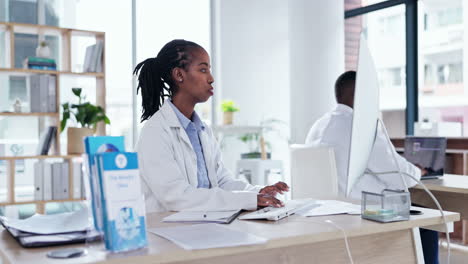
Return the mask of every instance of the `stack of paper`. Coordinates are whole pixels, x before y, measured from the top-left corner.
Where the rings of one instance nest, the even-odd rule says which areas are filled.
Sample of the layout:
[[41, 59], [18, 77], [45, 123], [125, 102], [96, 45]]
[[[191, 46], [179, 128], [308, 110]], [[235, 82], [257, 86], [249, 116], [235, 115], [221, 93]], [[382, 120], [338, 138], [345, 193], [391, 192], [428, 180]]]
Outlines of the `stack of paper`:
[[311, 208], [307, 208], [303, 210], [296, 212], [297, 215], [306, 216], [322, 216], [326, 215], [345, 214], [360, 214], [362, 206], [346, 202], [334, 200], [316, 200], [316, 202], [322, 206]]
[[179, 246], [187, 250], [205, 249], [212, 248], [230, 247], [246, 245], [250, 245], [266, 243], [267, 239], [260, 237], [241, 231], [233, 230], [222, 225], [210, 223], [211, 224], [186, 225], [174, 227], [148, 229], [150, 232], [167, 239], [173, 242]]
[[88, 218], [88, 213], [86, 207], [78, 211], [58, 214], [46, 215], [37, 214], [25, 219], [12, 219], [4, 217], [2, 218], [2, 222], [7, 226], [20, 231], [38, 234], [50, 234], [83, 231], [89, 229], [90, 225]]

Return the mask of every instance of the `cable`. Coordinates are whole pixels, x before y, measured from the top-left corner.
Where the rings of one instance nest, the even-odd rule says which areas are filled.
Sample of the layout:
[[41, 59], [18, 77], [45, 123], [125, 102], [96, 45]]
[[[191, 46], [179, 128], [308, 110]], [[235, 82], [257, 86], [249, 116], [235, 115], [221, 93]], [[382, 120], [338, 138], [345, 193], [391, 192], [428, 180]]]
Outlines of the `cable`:
[[337, 228], [338, 229], [342, 231], [344, 237], [345, 243], [346, 248], [349, 259], [351, 264], [354, 264], [351, 253], [349, 246], [347, 235], [344, 229], [335, 223], [331, 220], [326, 220], [325, 222], [330, 224]]
[[[445, 230], [447, 242], [447, 252], [448, 250], [447, 257], [447, 263], [449, 264], [450, 262], [450, 252], [451, 254], [450, 245], [450, 240], [448, 224], [444, 213], [438, 201], [434, 196], [421, 181], [417, 179], [413, 176], [405, 172], [400, 172], [406, 176], [410, 177], [412, 180], [416, 181], [419, 185], [423, 187], [426, 192], [431, 198], [435, 203], [437, 207], [441, 213], [445, 226], [446, 230]], [[398, 171], [380, 172], [374, 172], [368, 169], [367, 168], [367, 173], [371, 174], [375, 176], [377, 175], [392, 174], [398, 173]]]
[[368, 169], [366, 170], [375, 175], [382, 174], [391, 174], [398, 173], [402, 179], [406, 189], [408, 192], [408, 187], [405, 180], [402, 175], [403, 174], [414, 180], [416, 182], [423, 187], [426, 192], [432, 199], [435, 203], [441, 213], [445, 226], [446, 230], [445, 230], [447, 242], [447, 263], [450, 264], [450, 252], [451, 254], [450, 245], [450, 239], [448, 226], [445, 215], [438, 201], [435, 197], [420, 180], [415, 178], [414, 176], [402, 171], [397, 160], [396, 155], [396, 150], [395, 150], [388, 134], [385, 126], [382, 120], [379, 118], [378, 120], [382, 127], [388, 144], [393, 149], [391, 150], [392, 154], [393, 160], [397, 167], [398, 171], [388, 172], [375, 173]]
[[348, 257], [351, 264], [355, 264], [354, 263], [351, 252], [349, 247], [348, 238], [346, 233], [344, 229], [337, 224], [331, 220], [326, 220], [323, 222], [316, 221], [308, 219], [307, 221], [301, 221], [297, 219], [295, 219], [294, 222], [305, 222], [309, 223], [311, 222], [319, 224], [323, 224], [326, 223], [331, 225], [342, 232], [344, 237], [345, 243], [345, 245], [347, 252]]

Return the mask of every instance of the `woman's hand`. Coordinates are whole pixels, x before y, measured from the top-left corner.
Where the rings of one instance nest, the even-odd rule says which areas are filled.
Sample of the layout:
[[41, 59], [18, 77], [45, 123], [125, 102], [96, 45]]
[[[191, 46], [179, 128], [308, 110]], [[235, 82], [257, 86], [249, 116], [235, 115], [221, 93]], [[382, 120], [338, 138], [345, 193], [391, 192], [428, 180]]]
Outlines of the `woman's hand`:
[[284, 203], [273, 196], [266, 194], [259, 193], [257, 196], [257, 206], [260, 207], [269, 207], [267, 206], [276, 207], [283, 207], [284, 205]]
[[261, 194], [267, 194], [274, 197], [277, 194], [283, 194], [283, 192], [285, 192], [289, 191], [289, 187], [286, 183], [282, 182], [277, 182], [277, 183], [273, 185], [267, 186], [263, 188], [258, 192]]

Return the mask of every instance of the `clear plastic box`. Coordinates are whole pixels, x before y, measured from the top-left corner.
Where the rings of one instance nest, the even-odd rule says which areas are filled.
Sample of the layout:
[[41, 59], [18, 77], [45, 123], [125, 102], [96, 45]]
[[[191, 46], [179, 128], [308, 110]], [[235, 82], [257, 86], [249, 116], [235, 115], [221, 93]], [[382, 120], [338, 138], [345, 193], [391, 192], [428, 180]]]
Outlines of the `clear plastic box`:
[[380, 222], [387, 222], [402, 221], [409, 220], [411, 202], [410, 197], [410, 193], [405, 191], [397, 190], [384, 189], [382, 193], [362, 192], [361, 208], [361, 212], [362, 218]]

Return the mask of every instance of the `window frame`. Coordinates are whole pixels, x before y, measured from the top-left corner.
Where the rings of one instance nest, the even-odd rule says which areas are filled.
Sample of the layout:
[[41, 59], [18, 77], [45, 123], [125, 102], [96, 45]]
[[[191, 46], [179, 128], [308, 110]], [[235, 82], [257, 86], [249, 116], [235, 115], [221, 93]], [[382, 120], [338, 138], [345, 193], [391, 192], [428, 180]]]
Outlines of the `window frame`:
[[405, 112], [406, 122], [405, 130], [407, 135], [414, 135], [414, 123], [418, 121], [418, 52], [418, 15], [417, 0], [390, 0], [366, 6], [344, 11], [344, 18], [346, 19], [366, 14], [399, 5], [405, 5], [405, 31], [406, 41], [405, 45], [406, 57], [406, 107]]

